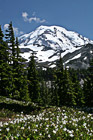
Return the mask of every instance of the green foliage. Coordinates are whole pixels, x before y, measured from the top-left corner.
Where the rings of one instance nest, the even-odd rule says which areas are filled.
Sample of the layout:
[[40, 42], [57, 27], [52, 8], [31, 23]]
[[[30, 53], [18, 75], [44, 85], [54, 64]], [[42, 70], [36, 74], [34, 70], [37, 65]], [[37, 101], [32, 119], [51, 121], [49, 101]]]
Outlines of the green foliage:
[[[30, 114], [26, 115], [22, 113], [20, 113], [13, 116], [15, 117], [10, 118], [8, 122], [7, 123], [2, 121], [1, 124], [2, 124], [0, 128], [0, 139], [16, 139], [20, 140], [23, 139], [27, 140], [31, 139], [36, 140], [49, 140], [47, 139], [54, 140], [92, 140], [93, 138], [93, 120], [92, 122], [93, 115], [89, 113], [90, 114], [88, 114], [83, 111], [78, 110], [73, 108], [61, 107], [54, 107], [42, 110], [41, 110], [37, 112], [33, 112], [33, 114]], [[5, 113], [7, 113], [6, 111]], [[2, 112], [3, 114], [3, 111]]]
[[40, 87], [40, 96], [39, 101], [42, 106], [47, 106], [51, 105], [52, 101], [52, 97], [53, 93], [51, 92], [51, 88], [49, 88], [49, 83], [45, 81], [42, 81]]
[[4, 36], [1, 29], [1, 25], [0, 28], [0, 95], [6, 96], [4, 95], [8, 96], [11, 90], [11, 69], [9, 65], [9, 56], [8, 47], [5, 41], [3, 41], [3, 38]]
[[13, 115], [17, 113], [24, 112], [24, 114], [27, 114], [32, 112], [33, 111], [40, 110], [41, 108], [41, 107], [34, 103], [30, 101], [26, 102], [27, 101], [21, 101], [9, 98], [3, 97], [5, 96], [0, 96], [0, 118], [1, 116], [3, 120], [3, 118], [11, 117], [11, 119]]
[[28, 86], [29, 92], [31, 100], [35, 102], [39, 102], [40, 94], [40, 87], [38, 77], [38, 73], [36, 69], [35, 58], [34, 60], [34, 56], [33, 54], [30, 58], [30, 60], [28, 66], [28, 83], [29, 81]]
[[74, 89], [73, 84], [70, 77], [67, 69], [65, 68], [64, 70], [63, 67], [62, 58], [60, 58], [59, 63], [57, 65], [56, 78], [57, 92], [59, 99], [59, 105], [63, 105], [72, 106], [74, 105], [75, 107], [76, 103], [76, 93]]
[[84, 91], [85, 102], [86, 106], [93, 106], [93, 58], [90, 62], [90, 66], [88, 70], [88, 74], [84, 81], [83, 91]]
[[8, 40], [6, 40], [9, 45], [7, 46], [10, 48], [11, 52], [10, 58], [11, 62], [10, 64], [11, 70], [11, 74], [12, 80], [11, 78], [12, 84], [11, 83], [12, 90], [10, 94], [10, 97], [17, 99], [26, 100], [26, 101], [29, 100], [29, 96], [27, 83], [26, 72], [24, 63], [25, 61], [20, 55], [20, 51], [19, 46], [18, 39], [17, 37], [15, 41], [14, 33], [11, 21], [8, 28], [6, 31], [7, 32], [6, 35], [6, 39]]

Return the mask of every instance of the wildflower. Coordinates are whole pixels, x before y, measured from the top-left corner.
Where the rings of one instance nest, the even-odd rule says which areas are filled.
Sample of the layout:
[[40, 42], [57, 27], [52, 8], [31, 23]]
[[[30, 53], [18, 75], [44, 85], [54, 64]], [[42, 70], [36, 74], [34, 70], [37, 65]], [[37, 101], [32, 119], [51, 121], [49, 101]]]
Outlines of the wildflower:
[[50, 119], [48, 118], [45, 119], [46, 121]]
[[11, 124], [13, 124], [13, 121], [10, 121]]
[[64, 125], [60, 125], [60, 128], [64, 127], [62, 126]]
[[82, 119], [85, 119], [87, 117], [83, 116]]
[[24, 130], [24, 127], [21, 127], [22, 130]]
[[7, 128], [5, 129], [8, 131], [11, 129]]
[[7, 121], [6, 123], [3, 124], [8, 125]]
[[64, 119], [69, 118], [66, 116], [64, 116]]
[[86, 123], [84, 123], [83, 125], [85, 128], [86, 124]]
[[79, 135], [82, 136], [83, 136], [83, 134]]
[[56, 134], [56, 132], [57, 131], [53, 130], [53, 133]]
[[41, 136], [42, 136], [42, 133], [38, 134]]
[[46, 127], [49, 127], [49, 125], [46, 125]]
[[48, 128], [45, 128], [45, 130], [48, 130]]
[[48, 134], [49, 133], [47, 129], [46, 134]]
[[65, 128], [62, 130], [66, 131], [68, 129]]
[[1, 121], [0, 123], [0, 127], [3, 127], [3, 123]]
[[74, 137], [74, 136], [71, 132], [70, 137]]
[[21, 135], [18, 133], [17, 136], [18, 137]]
[[92, 136], [93, 134], [91, 133], [88, 135]]
[[38, 125], [35, 126], [38, 127]]
[[30, 126], [28, 126], [28, 129], [30, 129]]
[[11, 136], [11, 140], [14, 140], [13, 136]]
[[66, 121], [64, 119], [63, 124], [66, 124]]
[[69, 130], [68, 133], [71, 134], [74, 132]]
[[48, 138], [52, 137], [50, 136], [52, 135], [48, 134]]
[[34, 129], [35, 132], [37, 132], [37, 129]]

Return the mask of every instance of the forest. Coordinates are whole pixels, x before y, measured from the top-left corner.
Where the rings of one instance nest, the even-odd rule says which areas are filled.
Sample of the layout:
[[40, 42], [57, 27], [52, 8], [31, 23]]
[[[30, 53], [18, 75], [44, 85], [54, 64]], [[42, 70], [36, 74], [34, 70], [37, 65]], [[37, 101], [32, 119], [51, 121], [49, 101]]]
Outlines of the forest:
[[[21, 52], [19, 46], [18, 37], [15, 38], [12, 23], [11, 21], [8, 28], [5, 32], [5, 36], [0, 25], [0, 99], [1, 97], [0, 104], [0, 110], [1, 112], [0, 117], [1, 121], [3, 117], [2, 113], [4, 109], [10, 111], [8, 114], [6, 110], [6, 118], [10, 114], [10, 117], [16, 113], [21, 112], [21, 117], [25, 117], [25, 122], [20, 121], [21, 126], [20, 134], [16, 132], [12, 132], [12, 129], [14, 129], [15, 124], [10, 123], [8, 128], [6, 124], [3, 129], [1, 126], [3, 127], [3, 123], [0, 123], [0, 133], [2, 130], [1, 139], [8, 138], [12, 139], [15, 134], [15, 139], [28, 139], [26, 140], [35, 139], [37, 140], [42, 139], [53, 139], [57, 140], [66, 139], [75, 139], [71, 137], [78, 137], [79, 139], [88, 139], [92, 138], [91, 134], [93, 133], [92, 128], [92, 124], [89, 124], [90, 131], [89, 135], [87, 132], [86, 136], [83, 132], [85, 131], [84, 125], [74, 134], [71, 129], [76, 130], [76, 128], [71, 128], [70, 119], [68, 122], [67, 127], [65, 127], [66, 115], [70, 115], [74, 113], [74, 109], [77, 109], [78, 119], [79, 115], [78, 108], [92, 108], [93, 106], [93, 58], [90, 62], [89, 68], [87, 70], [83, 69], [79, 69], [75, 70], [71, 68], [64, 67], [61, 55], [59, 56], [59, 60], [57, 60], [55, 68], [49, 68], [43, 69], [43, 67], [39, 67], [35, 59], [35, 55], [33, 52], [29, 58], [29, 62], [21, 56]], [[23, 113], [27, 114], [35, 111], [35, 115], [37, 115], [36, 112], [42, 110], [41, 117], [42, 119], [42, 114], [47, 116], [45, 120], [45, 122], [41, 121], [42, 125], [37, 124], [38, 116], [37, 117], [33, 115], [34, 119], [37, 119], [31, 125], [27, 125], [28, 129], [26, 127], [24, 133], [24, 126], [26, 121], [31, 119], [31, 116], [27, 116], [23, 115]], [[57, 118], [60, 122], [60, 126], [62, 125], [63, 130], [59, 129], [59, 125], [57, 123], [56, 125], [60, 131], [53, 130], [55, 126], [55, 122], [57, 122]], [[48, 125], [46, 131], [50, 127], [49, 131], [50, 133], [49, 135], [42, 131], [42, 134], [40, 128], [45, 129], [46, 124]], [[52, 118], [53, 117], [53, 121], [54, 125], [50, 126], [50, 120], [46, 122], [49, 116]], [[63, 125], [61, 124], [60, 116], [61, 116], [63, 111], [64, 118]], [[18, 105], [14, 105], [17, 103], [10, 104], [11, 100], [13, 102], [17, 101]], [[40, 132], [38, 134], [36, 125], [40, 125], [38, 127]], [[82, 138], [81, 138], [79, 134], [81, 130], [82, 127]], [[54, 117], [51, 114], [52, 111], [54, 111]], [[69, 129], [68, 133], [66, 132], [65, 128]], [[30, 130], [31, 126], [35, 131]], [[11, 136], [9, 132], [11, 129], [11, 134], [14, 133]], [[45, 123], [45, 126], [41, 126]], [[27, 108], [27, 103], [29, 105]], [[85, 122], [82, 121], [78, 123]], [[45, 112], [43, 112], [44, 110], [45, 108]], [[68, 112], [67, 114], [64, 112]], [[82, 110], [81, 113], [82, 115]], [[16, 127], [17, 129], [17, 124]]]

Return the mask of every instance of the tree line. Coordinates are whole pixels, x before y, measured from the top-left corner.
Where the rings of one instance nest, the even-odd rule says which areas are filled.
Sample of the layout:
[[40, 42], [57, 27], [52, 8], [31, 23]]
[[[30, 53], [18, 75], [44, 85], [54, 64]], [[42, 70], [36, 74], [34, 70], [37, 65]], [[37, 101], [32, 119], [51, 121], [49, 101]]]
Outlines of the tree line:
[[[64, 68], [61, 56], [60, 57], [56, 64], [56, 68], [52, 69], [47, 68], [47, 70], [43, 70], [42, 68], [37, 68], [36, 63], [34, 57], [34, 53], [33, 55], [32, 53], [29, 59], [28, 65], [26, 65], [26, 61], [21, 55], [21, 51], [20, 53], [18, 38], [15, 38], [14, 32], [13, 30], [12, 23], [11, 21], [8, 27], [8, 29], [4, 32], [6, 32], [4, 36], [0, 25], [0, 96], [4, 96], [19, 100], [27, 101], [31, 101], [39, 104], [44, 106], [48, 105], [63, 106], [63, 105], [70, 106], [93, 106], [93, 58], [90, 62], [90, 66], [86, 71], [82, 72], [78, 70]], [[82, 79], [83, 83], [81, 85], [80, 81]]]

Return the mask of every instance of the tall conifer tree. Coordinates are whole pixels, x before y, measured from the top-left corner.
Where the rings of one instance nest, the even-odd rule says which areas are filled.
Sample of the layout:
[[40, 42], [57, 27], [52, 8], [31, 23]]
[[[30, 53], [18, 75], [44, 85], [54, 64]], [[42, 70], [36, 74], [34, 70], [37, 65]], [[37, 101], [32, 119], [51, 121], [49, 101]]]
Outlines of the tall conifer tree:
[[84, 96], [82, 86], [80, 85], [80, 81], [79, 81], [75, 70], [73, 69], [69, 71], [72, 71], [71, 79], [73, 83], [73, 87], [76, 94], [76, 100], [77, 106], [83, 106], [84, 104]]
[[11, 69], [10, 71], [11, 68], [9, 66], [9, 52], [7, 44], [6, 44], [4, 40], [3, 42], [3, 38], [4, 36], [1, 29], [1, 25], [0, 28], [0, 95], [6, 96], [10, 96], [9, 95], [11, 92]]
[[63, 65], [62, 59], [60, 56], [60, 58], [57, 65], [56, 78], [56, 82], [58, 97], [59, 101], [59, 105], [67, 105], [67, 106], [71, 105], [69, 106], [76, 105], [76, 100], [75, 102], [76, 96], [76, 94], [74, 90], [72, 81], [71, 80], [67, 69], [65, 68], [64, 70]]
[[90, 62], [90, 67], [88, 69], [88, 74], [84, 81], [84, 85], [83, 89], [85, 98], [85, 105], [88, 106], [92, 106], [93, 108], [93, 58]]
[[10, 64], [12, 71], [12, 92], [11, 97], [13, 98], [25, 100], [28, 100], [29, 95], [28, 94], [28, 88], [26, 75], [24, 62], [25, 62], [23, 58], [20, 55], [20, 51], [19, 46], [18, 39], [17, 37], [15, 41], [15, 38], [14, 33], [12, 25], [12, 22], [10, 22], [8, 29], [6, 31], [6, 41], [8, 44], [8, 46], [10, 50], [11, 55], [10, 56], [11, 63]]
[[7, 43], [9, 48], [10, 54], [10, 62], [12, 77], [11, 82], [12, 80], [12, 86], [11, 84], [12, 89], [11, 96], [13, 97], [15, 93], [15, 87], [16, 89], [15, 84], [15, 67], [16, 69], [15, 64], [16, 64], [15, 57], [16, 54], [15, 43], [14, 31], [13, 30], [12, 23], [11, 21], [7, 29], [6, 30], [6, 35], [5, 33], [6, 37], [5, 35], [6, 41]]
[[18, 38], [16, 38], [16, 42], [15, 43], [16, 48], [15, 63], [15, 88], [16, 86], [15, 92], [15, 96], [18, 96], [19, 99], [28, 101], [29, 99], [28, 87], [27, 80], [27, 73], [25, 67], [27, 66], [23, 63], [25, 63], [25, 59], [22, 58], [20, 54], [21, 53], [19, 47]]
[[63, 84], [64, 80], [64, 75], [63, 62], [60, 54], [60, 58], [57, 63], [56, 77], [56, 82], [57, 92], [58, 96], [57, 96], [59, 100], [60, 101], [56, 101], [60, 104], [58, 105], [63, 105], [63, 101], [64, 102], [63, 100], [63, 95], [64, 97], [63, 93], [64, 94], [63, 88], [64, 90], [64, 84], [63, 86], [64, 82]]
[[34, 55], [33, 53], [30, 57], [30, 60], [28, 66], [28, 78], [29, 82], [28, 86], [30, 97], [33, 102], [39, 102], [40, 96], [40, 89], [38, 77], [38, 73], [36, 67], [34, 56]]

